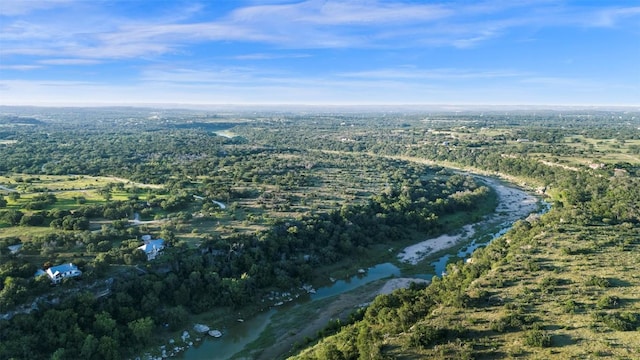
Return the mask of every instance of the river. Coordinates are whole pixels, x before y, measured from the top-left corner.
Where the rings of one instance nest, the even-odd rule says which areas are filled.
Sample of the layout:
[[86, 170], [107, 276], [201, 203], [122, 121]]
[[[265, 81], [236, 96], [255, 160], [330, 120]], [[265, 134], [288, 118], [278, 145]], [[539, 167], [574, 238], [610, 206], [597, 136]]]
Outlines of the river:
[[[435, 245], [439, 251], [432, 252], [435, 241], [447, 241], [448, 248], [467, 245], [452, 253], [443, 254], [431, 262], [435, 269], [434, 274], [409, 275], [410, 277], [430, 280], [435, 275], [440, 276], [444, 274], [448, 262], [453, 255], [465, 260], [479, 247], [487, 245], [491, 241], [507, 232], [516, 220], [524, 218], [533, 212], [545, 213], [550, 207], [544, 202], [541, 210], [540, 199], [522, 190], [487, 177], [475, 176], [480, 180], [493, 188], [499, 196], [499, 204], [494, 214], [488, 216], [481, 222], [464, 226], [466, 231], [449, 236], [426, 240], [405, 249], [398, 256], [399, 260], [409, 263], [414, 260], [421, 261], [432, 256], [436, 252], [442, 253], [439, 243]], [[252, 342], [256, 340], [269, 325], [271, 317], [278, 311], [287, 311], [287, 305], [280, 307], [275, 307], [241, 323], [234, 324], [225, 329], [223, 337], [219, 338], [206, 338], [202, 343], [188, 349], [179, 356], [188, 360], [215, 359], [228, 359], [241, 351]], [[347, 279], [334, 281], [331, 285], [317, 289], [315, 293], [304, 300], [296, 301], [315, 301], [347, 292], [376, 280], [392, 277], [403, 277], [402, 271], [395, 265], [390, 263], [383, 263], [369, 268], [362, 274], [355, 275]], [[419, 253], [419, 259], [414, 257]]]

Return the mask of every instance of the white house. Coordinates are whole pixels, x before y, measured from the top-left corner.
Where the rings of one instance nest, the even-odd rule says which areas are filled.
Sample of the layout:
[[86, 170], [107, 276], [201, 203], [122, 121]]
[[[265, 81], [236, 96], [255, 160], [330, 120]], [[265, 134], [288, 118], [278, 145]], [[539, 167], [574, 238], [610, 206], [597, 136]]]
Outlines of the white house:
[[154, 240], [144, 239], [144, 245], [137, 248], [145, 252], [148, 261], [156, 258], [162, 251], [165, 247], [163, 239], [158, 239]]
[[53, 283], [57, 283], [61, 282], [63, 278], [72, 277], [76, 277], [82, 275], [82, 272], [74, 264], [71, 263], [67, 264], [62, 264], [57, 266], [53, 266], [47, 269], [46, 273], [51, 279]]

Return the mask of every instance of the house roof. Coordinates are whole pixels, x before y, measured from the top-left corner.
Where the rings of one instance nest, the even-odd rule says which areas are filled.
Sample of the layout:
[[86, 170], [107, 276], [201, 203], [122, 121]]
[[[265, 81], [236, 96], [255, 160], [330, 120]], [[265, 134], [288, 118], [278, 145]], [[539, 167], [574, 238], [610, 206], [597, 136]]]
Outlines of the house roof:
[[18, 244], [14, 245], [8, 246], [9, 251], [10, 249], [11, 254], [15, 254], [20, 250], [23, 245], [21, 244]]
[[163, 249], [164, 247], [164, 240], [162, 239], [157, 239], [155, 240], [151, 240], [147, 242], [143, 245], [137, 248], [142, 250], [146, 253], [150, 253], [154, 251], [158, 251]]
[[47, 274], [44, 270], [40, 269], [38, 269], [34, 275], [34, 277], [38, 277], [42, 275], [46, 275]]
[[50, 267], [47, 271], [52, 274], [56, 274], [58, 272], [63, 273], [73, 271], [78, 271], [78, 267], [71, 263], [67, 263], [69, 264], [63, 264], [55, 266]]

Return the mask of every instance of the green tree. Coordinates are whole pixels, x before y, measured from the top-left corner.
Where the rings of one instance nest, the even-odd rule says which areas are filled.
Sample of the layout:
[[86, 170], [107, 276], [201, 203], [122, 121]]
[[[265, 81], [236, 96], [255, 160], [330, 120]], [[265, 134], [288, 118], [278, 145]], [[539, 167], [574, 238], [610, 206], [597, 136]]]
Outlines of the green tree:
[[[108, 336], [112, 336], [117, 334], [116, 321], [112, 318], [110, 314], [104, 311], [95, 315], [95, 320], [93, 326], [96, 334], [101, 335]], [[102, 338], [101, 341], [102, 344]]]
[[108, 336], [101, 336], [97, 350], [98, 358], [106, 360], [117, 360], [120, 358], [119, 353], [119, 345], [117, 341], [112, 338]]
[[139, 345], [145, 345], [149, 343], [152, 337], [153, 330], [154, 324], [153, 320], [149, 317], [138, 319], [128, 323], [128, 327], [132, 333], [134, 338]]
[[163, 321], [168, 324], [170, 330], [174, 331], [179, 329], [186, 323], [189, 314], [185, 308], [181, 306], [177, 306], [172, 308], [167, 309], [162, 315]]
[[101, 188], [98, 192], [107, 202], [111, 200], [112, 196], [111, 189], [111, 187], [107, 186], [108, 187]]
[[80, 350], [80, 356], [84, 359], [91, 359], [95, 357], [99, 345], [99, 341], [91, 334], [89, 334], [85, 339]]
[[15, 226], [19, 224], [24, 214], [20, 211], [16, 210], [6, 210], [1, 214], [0, 219], [8, 223], [12, 226]]
[[342, 353], [337, 347], [334, 343], [328, 343], [320, 349], [319, 353], [317, 354], [319, 359], [336, 360], [341, 360], [345, 359], [344, 355]]
[[59, 348], [52, 354], [51, 359], [52, 360], [62, 360], [66, 359], [66, 352], [65, 348]]

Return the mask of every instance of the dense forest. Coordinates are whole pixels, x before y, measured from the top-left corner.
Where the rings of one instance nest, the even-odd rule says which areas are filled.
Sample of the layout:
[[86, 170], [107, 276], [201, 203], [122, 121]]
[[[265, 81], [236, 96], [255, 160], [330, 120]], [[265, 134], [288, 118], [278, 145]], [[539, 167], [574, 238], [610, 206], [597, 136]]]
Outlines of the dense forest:
[[[388, 249], [408, 245], [417, 238], [438, 235], [475, 221], [495, 209], [494, 191], [473, 177], [448, 169], [452, 167], [503, 175], [546, 193], [553, 209], [543, 216], [518, 222], [509, 233], [474, 254], [472, 263], [452, 262], [443, 278], [376, 298], [360, 317], [298, 355], [302, 358], [341, 359], [409, 357], [490, 358], [525, 355], [549, 356], [537, 349], [572, 349], [590, 337], [549, 321], [550, 301], [566, 314], [587, 317], [592, 334], [637, 332], [640, 325], [640, 310], [631, 293], [640, 287], [637, 276], [623, 270], [637, 261], [640, 214], [640, 185], [637, 177], [640, 143], [640, 113], [619, 112], [438, 114], [416, 113], [365, 114], [225, 113], [180, 110], [3, 108], [0, 117], [0, 280], [0, 358], [60, 359], [133, 357], [190, 325], [190, 319], [216, 309], [258, 311], [280, 300], [269, 295], [296, 292], [339, 267], [348, 272], [374, 263]], [[48, 278], [32, 276], [38, 270], [69, 261], [77, 264], [84, 274], [52, 287]], [[138, 248], [145, 233], [164, 239], [168, 246], [159, 258], [149, 262]], [[579, 271], [592, 277], [580, 281], [574, 262], [582, 260], [597, 264], [616, 258], [619, 265], [605, 275], [582, 263]], [[593, 350], [631, 357], [640, 345], [632, 341], [623, 349], [613, 349], [613, 342]], [[22, 245], [18, 252], [10, 251], [8, 245]]]

